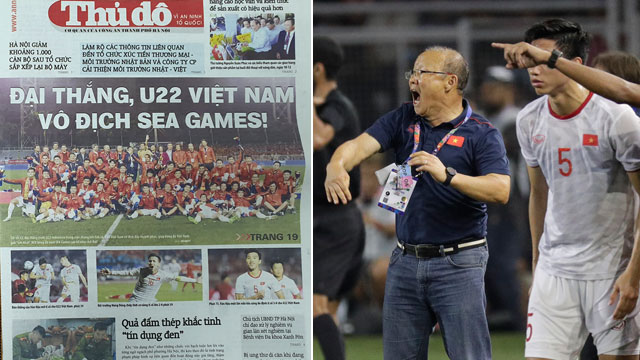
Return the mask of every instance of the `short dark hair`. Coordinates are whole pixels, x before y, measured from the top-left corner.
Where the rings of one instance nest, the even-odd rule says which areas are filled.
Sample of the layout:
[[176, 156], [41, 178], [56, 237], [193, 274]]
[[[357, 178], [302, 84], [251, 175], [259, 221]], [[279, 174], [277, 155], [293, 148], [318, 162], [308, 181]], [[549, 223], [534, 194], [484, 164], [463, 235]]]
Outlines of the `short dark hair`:
[[148, 261], [151, 257], [156, 257], [160, 263], [162, 261], [161, 256], [156, 253], [150, 253], [147, 257]]
[[587, 59], [591, 36], [587, 32], [583, 30], [580, 24], [567, 20], [559, 18], [545, 20], [535, 24], [528, 29], [525, 33], [525, 41], [529, 43], [538, 39], [545, 39], [554, 40], [558, 49], [563, 52], [563, 57], [570, 59], [577, 57], [581, 58], [585, 64]]
[[640, 84], [640, 59], [629, 53], [620, 51], [609, 51], [600, 54], [595, 57], [593, 63], [594, 67], [599, 66], [608, 72], [633, 83]]
[[245, 257], [249, 255], [248, 254], [252, 253], [256, 253], [257, 254], [259, 259], [261, 259], [261, 254], [258, 250], [254, 248], [250, 248], [250, 249], [245, 250]]
[[108, 326], [107, 325], [106, 323], [102, 322], [96, 322], [94, 326], [94, 330], [106, 331]]
[[40, 334], [40, 336], [44, 338], [46, 333], [44, 328], [42, 326], [38, 325], [32, 331], [32, 332], [36, 332]]
[[46, 264], [47, 264], [47, 261], [45, 257], [40, 257], [38, 261], [39, 265]]
[[282, 259], [278, 258], [276, 259], [275, 260], [271, 262], [271, 264], [270, 268], [273, 269], [273, 266], [276, 264], [281, 264], [283, 267], [284, 269], [284, 263]]
[[329, 37], [319, 36], [315, 36], [313, 40], [313, 65], [320, 63], [324, 65], [326, 77], [330, 80], [336, 79], [344, 60], [344, 54], [339, 44]]

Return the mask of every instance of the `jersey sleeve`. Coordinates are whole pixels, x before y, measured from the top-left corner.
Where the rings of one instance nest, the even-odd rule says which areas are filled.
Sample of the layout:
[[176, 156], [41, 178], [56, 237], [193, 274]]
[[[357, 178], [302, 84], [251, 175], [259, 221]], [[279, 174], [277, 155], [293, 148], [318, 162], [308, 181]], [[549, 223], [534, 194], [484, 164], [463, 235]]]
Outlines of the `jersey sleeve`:
[[506, 154], [506, 151], [502, 137], [497, 129], [490, 127], [485, 134], [479, 141], [474, 150], [475, 166], [479, 176], [493, 173], [506, 175], [510, 175], [509, 164]]
[[394, 139], [401, 139], [402, 137], [398, 135], [399, 130], [402, 126], [403, 108], [401, 107], [384, 115], [374, 122], [365, 132], [376, 139], [381, 146], [381, 153], [393, 147], [394, 143]]
[[318, 116], [322, 121], [332, 126], [336, 133], [340, 132], [344, 128], [346, 120], [344, 115], [343, 117], [344, 110], [339, 107], [336, 102], [331, 102], [325, 106], [319, 111]]
[[244, 295], [244, 291], [245, 285], [244, 277], [241, 275], [237, 278], [235, 286], [235, 293]]
[[615, 151], [616, 158], [623, 166], [626, 172], [632, 172], [640, 169], [640, 120], [629, 106], [625, 106], [623, 110], [610, 129], [609, 136]]
[[110, 273], [111, 275], [122, 276], [138, 276], [140, 273], [140, 268], [134, 268], [136, 269], [124, 270], [111, 270]]
[[522, 110], [517, 116], [516, 125], [516, 132], [519, 144], [521, 148], [521, 152], [525, 161], [529, 167], [539, 167], [538, 158], [537, 160], [533, 151], [531, 142], [532, 140], [530, 125], [526, 115], [525, 116]]
[[167, 271], [163, 271], [163, 280], [161, 281], [170, 281], [174, 280], [177, 276], [177, 275], [171, 272]]
[[268, 275], [272, 275], [267, 278], [267, 285], [268, 289], [274, 292], [281, 290], [279, 286], [278, 280], [274, 276], [269, 273], [268, 274]]
[[294, 296], [298, 296], [300, 294], [300, 290], [299, 289], [293, 280], [294, 279], [289, 279], [288, 284], [290, 290]]

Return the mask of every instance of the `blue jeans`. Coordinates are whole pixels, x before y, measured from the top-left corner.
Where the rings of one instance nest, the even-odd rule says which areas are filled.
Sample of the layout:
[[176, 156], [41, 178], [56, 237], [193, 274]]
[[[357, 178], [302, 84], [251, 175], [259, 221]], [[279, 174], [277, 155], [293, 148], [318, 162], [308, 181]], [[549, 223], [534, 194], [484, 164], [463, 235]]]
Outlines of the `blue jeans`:
[[451, 360], [491, 360], [491, 345], [485, 310], [486, 302], [484, 287], [484, 275], [488, 258], [488, 248], [485, 246], [466, 250], [449, 256], [426, 259], [419, 259], [411, 255], [405, 254], [397, 247], [391, 255], [386, 283], [383, 312], [383, 328], [384, 360], [405, 359], [427, 359], [429, 339], [435, 325], [439, 323], [442, 332], [446, 351]]

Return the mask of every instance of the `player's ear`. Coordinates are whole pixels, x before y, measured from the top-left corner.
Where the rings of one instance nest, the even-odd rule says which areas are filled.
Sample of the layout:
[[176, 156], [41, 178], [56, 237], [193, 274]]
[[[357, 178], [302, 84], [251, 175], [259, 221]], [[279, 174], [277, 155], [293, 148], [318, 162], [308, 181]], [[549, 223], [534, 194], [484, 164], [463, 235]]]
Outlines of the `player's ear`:
[[321, 75], [325, 73], [325, 69], [324, 64], [323, 64], [319, 62], [317, 63], [315, 63], [313, 67], [313, 74], [316, 75]]
[[584, 63], [582, 58], [578, 57], [573, 57], [575, 58], [571, 59], [571, 61], [581, 64], [583, 64]]

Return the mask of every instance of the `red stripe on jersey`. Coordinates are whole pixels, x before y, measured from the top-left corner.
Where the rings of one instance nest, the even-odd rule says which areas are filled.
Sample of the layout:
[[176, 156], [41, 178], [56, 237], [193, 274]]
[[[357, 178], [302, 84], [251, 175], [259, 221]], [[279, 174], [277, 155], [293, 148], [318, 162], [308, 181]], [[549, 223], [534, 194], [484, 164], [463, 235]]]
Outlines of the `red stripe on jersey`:
[[487, 125], [492, 128], [495, 127], [489, 122], [480, 121], [479, 119], [472, 117], [470, 117], [470, 119], [475, 121], [479, 124], [482, 124]]
[[583, 134], [583, 146], [598, 146], [598, 135], [590, 134]]
[[582, 104], [574, 111], [571, 113], [567, 115], [560, 115], [554, 112], [552, 108], [551, 107], [549, 100], [547, 101], [549, 110], [552, 116], [553, 116], [558, 119], [563, 120], [569, 119], [579, 114], [582, 110], [587, 104], [590, 100], [594, 94], [590, 91], [589, 94]]

